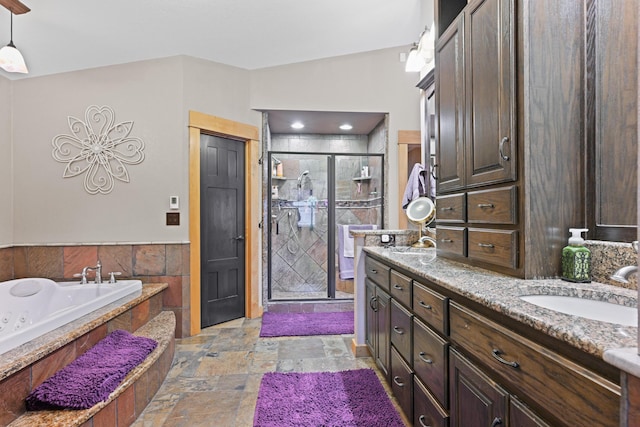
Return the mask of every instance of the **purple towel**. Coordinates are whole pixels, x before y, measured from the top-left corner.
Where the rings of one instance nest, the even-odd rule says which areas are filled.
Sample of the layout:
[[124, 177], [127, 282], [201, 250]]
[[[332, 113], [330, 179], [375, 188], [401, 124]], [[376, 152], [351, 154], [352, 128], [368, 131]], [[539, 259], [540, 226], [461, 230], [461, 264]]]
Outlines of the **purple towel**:
[[54, 374], [31, 392], [26, 399], [27, 410], [61, 409], [87, 409], [102, 401], [106, 400], [131, 370], [141, 363], [157, 347], [157, 342], [150, 338], [135, 336], [124, 330], [115, 330], [89, 350], [74, 361]]

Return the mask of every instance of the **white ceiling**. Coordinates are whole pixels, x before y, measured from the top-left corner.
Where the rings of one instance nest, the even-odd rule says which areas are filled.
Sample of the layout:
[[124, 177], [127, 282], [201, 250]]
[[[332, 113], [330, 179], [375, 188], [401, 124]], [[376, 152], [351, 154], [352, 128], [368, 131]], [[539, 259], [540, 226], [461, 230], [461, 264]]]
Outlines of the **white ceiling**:
[[[180, 55], [188, 55], [250, 70], [310, 60], [413, 44], [424, 27], [421, 6], [426, 0], [22, 0], [32, 11], [14, 18], [13, 41], [24, 56], [30, 71], [28, 75], [9, 74], [0, 69], [0, 75], [11, 79], [26, 78], [122, 63]], [[8, 10], [0, 7], [0, 45], [8, 44], [10, 33], [10, 19]]]

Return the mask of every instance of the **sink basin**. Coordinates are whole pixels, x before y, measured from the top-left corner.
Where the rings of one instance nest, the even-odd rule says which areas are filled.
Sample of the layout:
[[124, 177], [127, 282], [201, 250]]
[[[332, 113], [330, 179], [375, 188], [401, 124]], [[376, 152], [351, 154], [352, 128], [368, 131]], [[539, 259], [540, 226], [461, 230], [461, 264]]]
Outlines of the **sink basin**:
[[430, 255], [436, 251], [430, 251], [429, 248], [417, 248], [405, 246], [399, 246], [392, 249], [391, 248], [391, 252], [404, 254], [411, 255]]
[[638, 309], [635, 307], [630, 307], [608, 302], [576, 297], [553, 295], [527, 295], [519, 297], [523, 300], [538, 306], [563, 313], [599, 321], [618, 324], [628, 326], [638, 326]]

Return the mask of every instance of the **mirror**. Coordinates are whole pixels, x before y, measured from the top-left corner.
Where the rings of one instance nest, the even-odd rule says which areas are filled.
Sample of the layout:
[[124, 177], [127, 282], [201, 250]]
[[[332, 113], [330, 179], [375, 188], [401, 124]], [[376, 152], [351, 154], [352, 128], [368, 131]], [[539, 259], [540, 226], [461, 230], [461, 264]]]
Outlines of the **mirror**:
[[427, 197], [420, 197], [411, 201], [408, 205], [406, 211], [406, 215], [410, 221], [418, 225], [419, 229], [419, 240], [411, 246], [421, 248], [435, 247], [436, 243], [435, 240], [427, 236], [422, 236], [423, 228], [429, 225], [435, 218], [435, 205], [431, 199]]

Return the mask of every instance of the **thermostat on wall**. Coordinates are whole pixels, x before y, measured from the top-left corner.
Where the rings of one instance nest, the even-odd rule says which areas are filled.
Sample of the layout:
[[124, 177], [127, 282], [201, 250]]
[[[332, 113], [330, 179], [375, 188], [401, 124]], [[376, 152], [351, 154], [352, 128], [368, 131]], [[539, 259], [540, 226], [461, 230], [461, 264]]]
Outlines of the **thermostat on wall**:
[[169, 208], [172, 209], [179, 209], [179, 197], [177, 196], [170, 196], [170, 204]]

